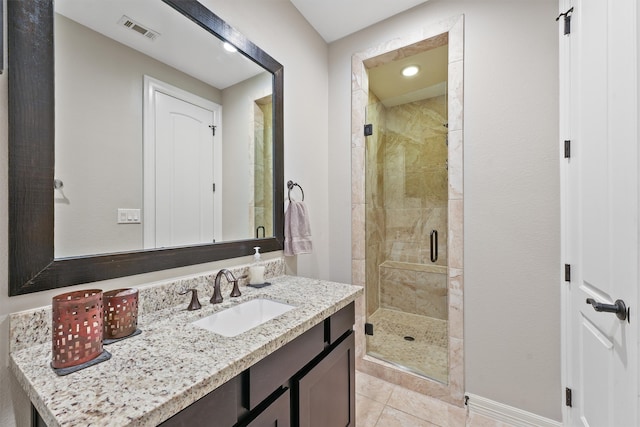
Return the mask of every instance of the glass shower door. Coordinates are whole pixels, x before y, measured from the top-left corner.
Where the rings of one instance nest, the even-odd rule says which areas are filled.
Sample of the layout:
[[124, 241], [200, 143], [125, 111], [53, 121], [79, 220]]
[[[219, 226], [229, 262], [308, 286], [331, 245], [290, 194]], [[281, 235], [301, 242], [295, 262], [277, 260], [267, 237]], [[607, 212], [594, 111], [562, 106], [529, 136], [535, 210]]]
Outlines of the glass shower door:
[[[448, 198], [446, 85], [444, 81], [442, 93], [412, 102], [391, 105], [382, 101], [370, 90], [367, 112], [367, 123], [372, 123], [373, 133], [366, 138], [365, 178], [366, 246], [366, 311], [368, 328], [367, 343], [367, 354], [412, 372], [446, 383], [448, 379], [447, 277]], [[375, 78], [370, 72], [370, 81]]]

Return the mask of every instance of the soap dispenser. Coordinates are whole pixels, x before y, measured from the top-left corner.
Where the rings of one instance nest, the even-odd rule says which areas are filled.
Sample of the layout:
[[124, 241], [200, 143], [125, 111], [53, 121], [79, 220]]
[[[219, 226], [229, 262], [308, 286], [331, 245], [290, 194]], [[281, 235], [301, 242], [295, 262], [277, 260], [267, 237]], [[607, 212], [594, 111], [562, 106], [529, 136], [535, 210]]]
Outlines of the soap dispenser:
[[254, 256], [254, 260], [252, 264], [249, 268], [249, 285], [261, 285], [265, 283], [264, 276], [265, 266], [260, 264], [261, 259], [261, 255], [259, 251], [261, 247], [254, 247], [255, 252]]

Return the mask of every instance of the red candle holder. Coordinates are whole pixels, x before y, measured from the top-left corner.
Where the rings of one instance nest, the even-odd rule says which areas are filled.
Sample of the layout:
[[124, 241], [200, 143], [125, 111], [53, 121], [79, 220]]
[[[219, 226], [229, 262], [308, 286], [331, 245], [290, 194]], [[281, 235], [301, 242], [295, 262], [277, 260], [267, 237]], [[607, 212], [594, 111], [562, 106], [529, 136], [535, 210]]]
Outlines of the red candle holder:
[[71, 292], [54, 296], [52, 300], [52, 360], [51, 364], [53, 368], [65, 368], [79, 365], [98, 357], [103, 351], [103, 298], [102, 291], [98, 289], [91, 289]]
[[108, 291], [103, 293], [104, 333], [104, 339], [115, 339], [125, 337], [134, 333], [137, 327], [138, 311], [138, 289], [128, 288], [126, 289], [119, 289]]

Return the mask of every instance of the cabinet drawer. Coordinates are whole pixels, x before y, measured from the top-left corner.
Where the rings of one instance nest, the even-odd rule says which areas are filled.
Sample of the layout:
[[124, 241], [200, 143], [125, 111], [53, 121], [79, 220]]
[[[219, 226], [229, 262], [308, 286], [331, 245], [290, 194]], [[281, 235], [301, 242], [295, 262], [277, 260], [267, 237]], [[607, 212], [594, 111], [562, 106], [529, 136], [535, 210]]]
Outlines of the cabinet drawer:
[[334, 343], [348, 331], [352, 329], [355, 322], [355, 305], [353, 302], [328, 318], [326, 321], [328, 323], [327, 332], [328, 334], [327, 341], [330, 345]]
[[324, 323], [320, 323], [311, 329], [249, 368], [248, 373], [248, 409], [252, 410], [266, 398], [282, 385], [314, 358], [324, 350]]
[[240, 377], [236, 377], [224, 384], [159, 425], [161, 427], [187, 427], [201, 425], [227, 427], [235, 424], [238, 416], [237, 407]]

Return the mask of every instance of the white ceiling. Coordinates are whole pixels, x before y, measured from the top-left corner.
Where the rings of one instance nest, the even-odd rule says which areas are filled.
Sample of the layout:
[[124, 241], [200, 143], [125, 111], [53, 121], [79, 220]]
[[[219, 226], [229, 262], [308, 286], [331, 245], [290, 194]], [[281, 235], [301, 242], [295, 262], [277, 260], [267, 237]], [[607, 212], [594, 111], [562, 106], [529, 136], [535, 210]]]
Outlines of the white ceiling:
[[290, 0], [299, 11], [324, 39], [328, 43], [332, 42], [420, 4], [424, 3], [429, 0], [305, 0]]

